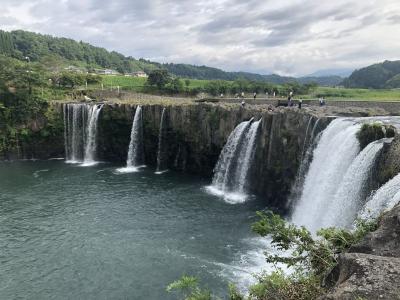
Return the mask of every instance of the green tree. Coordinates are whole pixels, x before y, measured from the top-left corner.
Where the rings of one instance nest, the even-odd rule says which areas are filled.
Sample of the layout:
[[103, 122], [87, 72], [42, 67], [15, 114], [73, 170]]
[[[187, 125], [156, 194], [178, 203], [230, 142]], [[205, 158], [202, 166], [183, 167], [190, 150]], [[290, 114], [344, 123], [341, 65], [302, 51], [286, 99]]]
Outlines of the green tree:
[[182, 81], [178, 78], [174, 78], [173, 80], [168, 83], [165, 87], [168, 92], [172, 94], [178, 94], [182, 92], [183, 92], [183, 85]]
[[151, 86], [156, 86], [159, 90], [163, 89], [168, 82], [170, 82], [170, 76], [167, 71], [162, 69], [158, 69], [158, 70], [151, 71], [147, 79], [147, 83]]
[[71, 72], [62, 72], [58, 80], [58, 84], [63, 87], [65, 88], [67, 87], [72, 88], [76, 88], [74, 87], [79, 86], [85, 84], [86, 78], [83, 74]]

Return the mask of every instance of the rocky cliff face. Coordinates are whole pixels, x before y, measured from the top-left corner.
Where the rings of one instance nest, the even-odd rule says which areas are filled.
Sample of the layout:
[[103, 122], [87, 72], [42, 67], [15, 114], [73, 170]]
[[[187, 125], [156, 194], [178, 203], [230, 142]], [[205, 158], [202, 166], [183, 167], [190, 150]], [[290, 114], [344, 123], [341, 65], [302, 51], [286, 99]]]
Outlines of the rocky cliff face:
[[400, 159], [399, 155], [400, 151], [400, 135], [396, 134], [393, 141], [389, 144], [385, 144], [382, 152], [376, 164], [377, 166], [376, 179], [377, 183], [376, 186], [380, 186], [385, 183], [399, 173], [400, 173]]
[[[166, 131], [167, 149], [163, 149], [166, 157], [166, 164], [169, 169], [204, 175], [211, 179], [214, 167], [218, 159], [219, 155], [231, 132], [240, 122], [253, 118], [257, 120], [262, 118], [262, 124], [257, 142], [254, 164], [250, 171], [250, 183], [248, 187], [251, 192], [265, 197], [269, 204], [278, 207], [282, 207], [288, 196], [299, 167], [303, 150], [308, 145], [306, 136], [310, 134], [312, 125], [318, 118], [311, 112], [294, 108], [269, 111], [265, 108], [255, 106], [243, 108], [238, 105], [192, 104], [166, 105]], [[104, 106], [99, 121], [98, 130], [98, 153], [99, 159], [124, 163], [126, 159], [133, 117], [136, 106], [127, 104], [113, 104]], [[148, 166], [156, 166], [159, 129], [163, 105], [143, 105], [143, 120], [145, 159]], [[331, 119], [322, 117], [319, 123], [319, 128], [324, 128]]]
[[321, 299], [385, 299], [389, 300], [400, 299], [400, 204], [389, 212], [383, 215], [379, 223], [378, 229], [374, 232], [370, 233], [358, 244], [354, 246], [346, 253], [340, 255], [338, 265], [333, 272], [333, 276], [335, 283], [333, 289]]
[[63, 157], [64, 153], [63, 118], [61, 107], [54, 105], [49, 105], [44, 111], [38, 112], [33, 116], [29, 117], [24, 124], [20, 124], [17, 128], [14, 128], [15, 133], [11, 136], [4, 136], [0, 129], [0, 141], [3, 143], [0, 146], [0, 160], [31, 159], [46, 159], [56, 157]]

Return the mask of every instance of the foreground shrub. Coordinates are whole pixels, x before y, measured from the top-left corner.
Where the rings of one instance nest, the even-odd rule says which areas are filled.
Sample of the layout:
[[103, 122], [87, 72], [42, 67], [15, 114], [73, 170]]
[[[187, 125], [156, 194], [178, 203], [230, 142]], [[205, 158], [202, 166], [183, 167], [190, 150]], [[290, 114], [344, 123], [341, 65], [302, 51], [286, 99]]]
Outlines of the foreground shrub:
[[207, 290], [199, 288], [198, 280], [196, 277], [188, 276], [183, 275], [180, 279], [173, 282], [167, 286], [167, 292], [178, 291], [181, 295], [180, 299], [189, 300], [211, 300], [211, 292]]
[[[253, 300], [305, 300], [316, 299], [325, 292], [322, 284], [326, 277], [337, 264], [337, 258], [340, 253], [345, 251], [358, 242], [368, 233], [377, 228], [377, 222], [372, 222], [357, 220], [353, 231], [336, 228], [328, 228], [319, 230], [315, 236], [304, 227], [298, 227], [286, 221], [280, 216], [271, 212], [258, 212], [259, 220], [252, 225], [253, 231], [264, 237], [268, 236], [271, 240], [271, 245], [278, 250], [278, 254], [265, 253], [267, 261], [275, 266], [276, 270], [268, 274], [257, 275], [258, 282], [249, 288], [249, 297], [243, 296], [233, 285], [229, 285], [229, 300], [242, 300], [246, 299]], [[201, 289], [195, 277], [184, 276], [167, 287], [167, 291], [180, 290], [185, 300], [202, 300], [217, 299], [207, 290]], [[280, 263], [290, 268], [290, 273], [285, 272], [279, 267]]]

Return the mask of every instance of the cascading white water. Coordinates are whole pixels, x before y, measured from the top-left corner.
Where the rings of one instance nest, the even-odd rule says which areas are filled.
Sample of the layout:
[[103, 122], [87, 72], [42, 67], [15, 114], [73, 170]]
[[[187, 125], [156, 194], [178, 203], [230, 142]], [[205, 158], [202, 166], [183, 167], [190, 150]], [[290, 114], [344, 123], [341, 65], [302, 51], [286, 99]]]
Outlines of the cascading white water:
[[86, 132], [86, 139], [85, 147], [84, 160], [82, 166], [89, 166], [93, 165], [97, 163], [95, 160], [96, 146], [97, 131], [98, 117], [103, 106], [104, 105], [92, 105], [88, 110], [88, 117], [89, 123], [88, 121]]
[[69, 132], [69, 112], [68, 105], [64, 105], [63, 108], [64, 129], [64, 139], [65, 157], [67, 161], [70, 155], [69, 152], [68, 140], [69, 136], [68, 130]]
[[65, 104], [63, 109], [64, 115], [64, 137], [66, 161], [68, 163], [81, 163], [82, 166], [90, 166], [95, 164], [96, 142], [98, 117], [103, 105], [75, 104]]
[[[308, 134], [310, 123], [313, 117], [311, 117], [307, 127], [305, 138], [303, 145], [301, 164], [300, 163], [299, 169], [297, 173], [296, 179], [291, 189], [291, 194], [287, 201], [286, 208], [291, 209], [294, 202], [300, 197], [304, 183], [305, 177], [312, 159], [312, 154], [320, 139], [321, 134], [320, 133], [316, 135], [316, 130], [317, 130], [320, 119], [316, 120], [311, 131], [310, 137], [308, 138]], [[308, 147], [306, 142], [308, 140]]]
[[312, 115], [309, 119], [307, 126], [304, 140], [302, 150], [302, 160], [304, 157], [306, 149], [307, 141], [309, 141], [313, 138], [312, 137], [311, 135], [309, 140], [309, 129], [311, 125], [313, 118], [313, 116]]
[[164, 154], [166, 145], [165, 136], [164, 136], [166, 117], [166, 108], [163, 108], [161, 116], [159, 132], [158, 146], [157, 159], [157, 163], [156, 174], [161, 174], [165, 172], [166, 170]]
[[80, 155], [81, 145], [83, 145], [83, 124], [80, 124], [79, 120], [83, 110], [84, 106], [85, 105], [79, 104], [77, 105], [71, 104], [72, 110], [72, 138], [71, 142], [72, 144], [71, 146], [72, 150], [70, 162], [75, 163], [79, 163], [81, 158]]
[[292, 221], [298, 225], [304, 225], [310, 230], [314, 232], [320, 228], [322, 221], [325, 217], [326, 209], [333, 198], [347, 170], [359, 152], [359, 144], [356, 135], [361, 125], [350, 120], [346, 119], [336, 119], [325, 129], [317, 146], [313, 154], [313, 159], [306, 177], [301, 197], [295, 207], [292, 217]]
[[229, 176], [230, 166], [234, 159], [237, 148], [243, 135], [246, 131], [250, 125], [250, 121], [246, 121], [239, 124], [230, 135], [227, 142], [223, 148], [216, 166], [214, 170], [213, 186], [223, 191], [226, 188]]
[[255, 149], [257, 131], [261, 120], [254, 123], [252, 118], [251, 120], [240, 123], [233, 131], [230, 135], [227, 142], [222, 150], [218, 161], [214, 171], [214, 175], [212, 185], [207, 187], [206, 189], [213, 194], [223, 197], [228, 203], [240, 203], [245, 201], [247, 197], [245, 193], [246, 183], [248, 175]]
[[129, 145], [127, 158], [126, 167], [117, 169], [118, 172], [123, 173], [137, 172], [144, 164], [143, 138], [142, 111], [142, 107], [138, 106], [136, 109], [132, 126], [130, 138], [130, 143]]
[[383, 139], [371, 143], [360, 152], [351, 164], [344, 176], [332, 200], [325, 209], [326, 212], [323, 219], [321, 219], [321, 227], [328, 227], [333, 226], [340, 227], [350, 226], [353, 222], [362, 206], [365, 198], [367, 185], [371, 170], [371, 166], [373, 166], [375, 161], [385, 142], [389, 141], [389, 139]]
[[400, 202], [400, 173], [390, 180], [375, 192], [366, 203], [363, 208], [360, 212], [358, 216], [363, 219], [377, 218], [381, 212], [392, 209], [396, 205]]
[[[244, 143], [248, 146], [242, 148], [242, 152], [244, 152], [243, 160], [240, 160], [241, 164], [237, 167], [235, 176], [238, 178], [238, 190], [240, 194], [245, 194], [245, 186], [247, 183], [248, 175], [255, 151], [255, 146], [258, 130], [261, 122], [261, 118], [259, 121], [256, 121], [251, 124], [249, 131], [246, 136]], [[240, 153], [240, 157], [242, 157], [242, 153]]]

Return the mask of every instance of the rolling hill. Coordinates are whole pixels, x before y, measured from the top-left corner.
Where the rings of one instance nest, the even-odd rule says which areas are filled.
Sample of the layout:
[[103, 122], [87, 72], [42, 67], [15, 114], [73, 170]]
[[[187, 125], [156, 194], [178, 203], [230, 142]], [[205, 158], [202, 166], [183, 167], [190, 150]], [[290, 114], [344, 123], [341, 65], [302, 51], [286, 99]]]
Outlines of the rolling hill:
[[343, 81], [343, 86], [351, 88], [372, 88], [376, 89], [389, 88], [400, 88], [400, 60], [395, 61], [385, 61], [381, 63], [374, 64], [364, 68], [354, 71], [348, 78]]
[[0, 30], [0, 54], [23, 60], [27, 57], [32, 61], [36, 61], [41, 63], [51, 70], [61, 70], [67, 66], [74, 66], [91, 70], [91, 69], [102, 68], [113, 69], [121, 73], [128, 73], [136, 71], [144, 71], [148, 73], [152, 70], [162, 68], [176, 76], [195, 79], [209, 79], [230, 80], [245, 79], [251, 81], [260, 81], [281, 84], [292, 82], [297, 82], [302, 84], [314, 82], [322, 86], [334, 86], [339, 84], [344, 79], [338, 76], [315, 76], [298, 78], [281, 76], [276, 74], [267, 75], [263, 75], [246, 72], [227, 72], [220, 69], [204, 66], [199, 66], [187, 64], [178, 64], [170, 63], [162, 64], [143, 59], [136, 59], [132, 57], [127, 57], [115, 51], [108, 51], [103, 48], [94, 46], [84, 42], [65, 38], [61, 38], [20, 30], [8, 32]]

